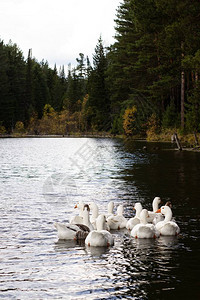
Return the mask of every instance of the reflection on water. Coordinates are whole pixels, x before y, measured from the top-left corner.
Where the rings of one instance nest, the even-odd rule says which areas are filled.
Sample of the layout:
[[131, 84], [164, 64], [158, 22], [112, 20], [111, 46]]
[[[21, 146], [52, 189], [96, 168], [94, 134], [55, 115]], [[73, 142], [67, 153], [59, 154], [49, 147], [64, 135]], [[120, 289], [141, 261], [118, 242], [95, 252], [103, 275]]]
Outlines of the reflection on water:
[[100, 257], [104, 254], [107, 254], [108, 253], [110, 249], [105, 247], [88, 247], [87, 245], [86, 250], [86, 252], [92, 256], [95, 257]]
[[[55, 250], [59, 252], [61, 252], [65, 250], [71, 250], [69, 249], [74, 248], [80, 245], [79, 244], [77, 241], [73, 240], [58, 240], [57, 242], [56, 240], [55, 246]], [[84, 245], [84, 243], [81, 244]]]
[[[200, 174], [200, 154], [191, 152], [179, 152], [171, 149], [171, 145], [140, 142], [125, 142], [115, 139], [59, 139], [0, 139], [0, 215], [0, 247], [1, 297], [8, 299], [109, 299], [199, 299], [199, 229], [200, 206], [199, 202], [200, 188], [199, 182]], [[134, 215], [133, 209], [134, 202], [140, 201], [144, 207], [150, 209], [154, 196], [160, 196], [164, 202], [170, 200], [173, 205], [173, 212], [181, 229], [181, 235], [177, 237], [161, 237], [155, 240], [145, 240], [133, 239], [127, 230], [113, 231], [115, 242], [114, 246], [108, 249], [102, 248], [85, 247], [84, 242], [80, 243], [73, 241], [57, 241], [57, 235], [53, 225], [56, 221], [67, 222], [71, 214], [75, 213], [74, 204], [81, 200], [85, 202], [96, 201], [102, 213], [106, 213], [108, 201], [114, 200], [115, 204], [124, 203], [126, 218]], [[147, 149], [142, 149], [145, 144]]]
[[161, 236], [158, 241], [159, 243], [159, 245], [163, 246], [172, 247], [176, 247], [174, 246], [179, 244], [179, 238], [176, 236]]

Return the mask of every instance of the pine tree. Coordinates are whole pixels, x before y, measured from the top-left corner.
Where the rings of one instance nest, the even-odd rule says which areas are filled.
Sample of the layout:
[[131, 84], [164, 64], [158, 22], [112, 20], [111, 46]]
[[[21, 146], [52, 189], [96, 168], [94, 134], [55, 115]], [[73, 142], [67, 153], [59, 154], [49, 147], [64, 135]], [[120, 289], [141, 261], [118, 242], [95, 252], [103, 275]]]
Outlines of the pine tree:
[[95, 48], [95, 52], [93, 56], [93, 69], [90, 74], [88, 86], [89, 96], [88, 102], [87, 104], [89, 108], [88, 119], [90, 125], [98, 130], [108, 130], [110, 127], [110, 104], [106, 82], [107, 59], [105, 50], [103, 44], [102, 38], [100, 37], [97, 44]]
[[28, 120], [33, 113], [34, 112], [33, 95], [33, 69], [34, 61], [32, 58], [32, 49], [29, 49], [27, 61], [26, 66], [26, 80], [25, 99], [24, 107], [25, 111], [25, 119]]
[[10, 84], [8, 76], [8, 58], [6, 48], [3, 42], [2, 40], [0, 43], [0, 124], [1, 126], [5, 126], [9, 132], [14, 125], [14, 120], [13, 122], [14, 116], [14, 100], [12, 95], [10, 91]]
[[[177, 1], [159, 0], [124, 0], [119, 7], [116, 22], [116, 42], [111, 46], [109, 55], [108, 80], [110, 88], [113, 115], [116, 116], [113, 123], [116, 123], [116, 118], [120, 118], [123, 110], [134, 105], [137, 107], [137, 117], [144, 121], [148, 118], [150, 114], [155, 113], [162, 119], [167, 108], [175, 105], [175, 116], [181, 113], [182, 127], [184, 127], [185, 111], [185, 107], [187, 103], [187, 95], [194, 86], [193, 82], [199, 82], [199, 77], [197, 69], [185, 69], [184, 62], [186, 57], [188, 59], [194, 57], [198, 51], [200, 42], [200, 24], [198, 20], [200, 12], [200, 3], [196, 0], [192, 1], [186, 0]], [[174, 119], [175, 124], [179, 123]]]
[[37, 63], [34, 67], [33, 72], [33, 97], [34, 109], [37, 113], [39, 119], [42, 118], [43, 113], [43, 109], [45, 105], [45, 104], [49, 103], [50, 96], [49, 93], [45, 77], [44, 76], [41, 66], [38, 64]]
[[137, 40], [137, 36], [138, 34], [134, 23], [133, 16], [133, 5], [132, 1], [128, 0], [124, 0], [121, 4], [117, 11], [116, 28], [116, 34], [115, 36], [116, 42], [110, 47], [108, 55], [108, 72], [107, 70], [109, 88], [111, 103], [111, 107], [113, 115], [120, 113], [121, 107], [121, 103], [125, 100], [127, 100], [133, 86], [137, 81], [137, 72], [134, 71], [134, 64], [136, 61], [137, 57], [135, 53], [136, 49], [135, 41]]
[[65, 106], [71, 113], [74, 113], [77, 109], [77, 103], [81, 96], [80, 91], [79, 79], [76, 73], [76, 69], [73, 69], [72, 72], [69, 69], [67, 80], [68, 84], [67, 88]]
[[13, 121], [14, 125], [17, 121], [21, 120], [19, 121], [25, 122], [26, 120], [26, 116], [24, 108], [25, 98], [25, 88], [26, 84], [25, 77], [25, 72], [26, 70], [25, 63], [23, 55], [21, 51], [16, 44], [14, 44], [10, 41], [6, 48], [7, 50], [8, 63], [8, 67], [7, 74], [10, 85], [10, 95], [11, 93], [13, 100], [14, 98], [14, 112]]

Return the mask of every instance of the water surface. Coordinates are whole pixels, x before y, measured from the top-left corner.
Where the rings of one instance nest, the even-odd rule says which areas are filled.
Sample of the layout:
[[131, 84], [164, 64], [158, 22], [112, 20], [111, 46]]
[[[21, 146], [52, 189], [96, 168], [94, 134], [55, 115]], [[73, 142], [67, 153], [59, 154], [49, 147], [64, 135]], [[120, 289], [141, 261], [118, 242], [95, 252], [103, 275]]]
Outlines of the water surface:
[[[200, 153], [174, 151], [171, 145], [140, 142], [125, 142], [119, 139], [59, 138], [27, 138], [23, 139], [0, 139], [0, 230], [0, 259], [1, 289], [0, 298], [13, 299], [151, 299], [199, 299], [199, 262], [200, 170]], [[89, 249], [72, 241], [58, 241], [53, 225], [54, 221], [67, 222], [72, 214], [76, 213], [74, 206], [80, 199], [86, 202], [96, 201], [101, 211], [105, 214], [109, 200], [113, 200], [116, 206], [120, 203], [124, 204], [126, 218], [134, 214], [132, 208], [136, 201], [140, 201], [144, 207], [150, 209], [154, 196], [160, 196], [164, 202], [170, 200], [173, 204], [173, 213], [181, 229], [181, 235], [177, 237], [162, 237], [156, 240], [133, 240], [126, 231], [114, 232], [115, 244], [111, 249]], [[142, 149], [145, 144], [148, 150]]]

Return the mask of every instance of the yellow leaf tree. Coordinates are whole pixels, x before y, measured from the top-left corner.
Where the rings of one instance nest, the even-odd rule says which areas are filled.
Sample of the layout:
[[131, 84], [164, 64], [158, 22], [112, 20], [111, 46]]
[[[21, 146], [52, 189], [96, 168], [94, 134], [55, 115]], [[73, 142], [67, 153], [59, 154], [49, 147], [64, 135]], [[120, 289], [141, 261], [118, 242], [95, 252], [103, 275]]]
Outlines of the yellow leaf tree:
[[134, 134], [136, 123], [136, 118], [137, 108], [134, 106], [130, 107], [132, 108], [127, 108], [124, 113], [123, 118], [123, 128], [126, 135], [129, 136]]

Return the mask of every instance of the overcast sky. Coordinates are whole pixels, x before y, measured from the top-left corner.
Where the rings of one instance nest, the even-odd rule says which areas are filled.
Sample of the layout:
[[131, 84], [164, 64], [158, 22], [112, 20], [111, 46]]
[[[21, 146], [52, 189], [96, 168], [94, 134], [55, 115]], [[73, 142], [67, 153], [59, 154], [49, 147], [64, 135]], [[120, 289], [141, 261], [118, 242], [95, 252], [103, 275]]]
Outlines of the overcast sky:
[[28, 49], [32, 48], [32, 54], [39, 62], [43, 59], [48, 61], [50, 66], [53, 67], [55, 63], [59, 66], [63, 64], [66, 68], [69, 63], [76, 64], [76, 58], [79, 57], [79, 53], [83, 53], [92, 59], [92, 54], [99, 38], [101, 34], [105, 46], [109, 46], [114, 41], [113, 37], [115, 33], [115, 29], [114, 31], [116, 10], [122, 0], [0, 0], [0, 39], [7, 44], [10, 39], [20, 47], [26, 59], [28, 53]]

